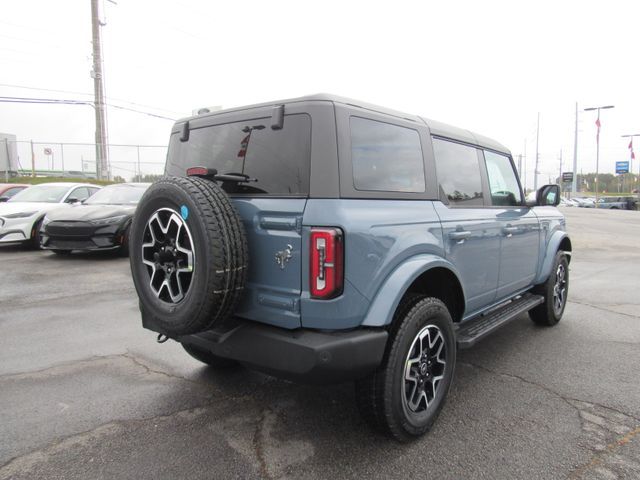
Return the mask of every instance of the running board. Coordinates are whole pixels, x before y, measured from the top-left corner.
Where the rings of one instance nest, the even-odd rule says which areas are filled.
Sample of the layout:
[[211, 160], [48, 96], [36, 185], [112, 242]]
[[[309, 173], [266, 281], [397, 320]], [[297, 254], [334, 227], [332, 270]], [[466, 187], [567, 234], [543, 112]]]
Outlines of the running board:
[[466, 322], [458, 328], [456, 333], [458, 347], [463, 349], [472, 347], [475, 343], [525, 312], [544, 302], [544, 296], [527, 293], [485, 314], [470, 320]]

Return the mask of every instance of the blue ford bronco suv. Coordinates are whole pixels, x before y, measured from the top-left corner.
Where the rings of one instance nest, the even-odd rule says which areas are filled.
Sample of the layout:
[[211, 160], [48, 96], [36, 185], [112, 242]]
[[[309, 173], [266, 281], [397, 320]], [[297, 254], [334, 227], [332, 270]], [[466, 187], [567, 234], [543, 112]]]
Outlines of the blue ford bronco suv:
[[468, 347], [526, 311], [537, 325], [552, 326], [561, 319], [567, 300], [571, 246], [563, 215], [555, 208], [560, 198], [558, 185], [544, 185], [537, 193], [536, 202], [526, 202], [509, 150], [492, 139], [428, 119], [330, 95], [317, 95], [202, 114], [175, 122], [171, 134], [164, 177], [152, 185], [143, 196], [133, 222], [130, 241], [132, 275], [139, 298], [143, 326], [158, 333], [158, 341], [170, 338], [181, 343], [189, 355], [216, 368], [238, 364], [289, 380], [318, 383], [355, 381], [357, 404], [364, 418], [375, 428], [404, 441], [423, 434], [433, 425], [452, 383], [457, 349]]

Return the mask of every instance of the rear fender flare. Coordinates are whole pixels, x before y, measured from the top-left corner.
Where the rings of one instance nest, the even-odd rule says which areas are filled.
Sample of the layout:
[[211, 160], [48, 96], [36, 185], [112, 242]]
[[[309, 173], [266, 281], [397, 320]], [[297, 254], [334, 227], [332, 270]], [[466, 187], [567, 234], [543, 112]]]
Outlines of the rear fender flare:
[[457, 278], [461, 278], [454, 266], [449, 262], [441, 257], [429, 254], [425, 254], [412, 257], [401, 264], [390, 274], [380, 288], [379, 292], [373, 300], [361, 325], [368, 327], [383, 327], [390, 324], [400, 301], [408, 289], [417, 278], [429, 270], [439, 267], [450, 270]]

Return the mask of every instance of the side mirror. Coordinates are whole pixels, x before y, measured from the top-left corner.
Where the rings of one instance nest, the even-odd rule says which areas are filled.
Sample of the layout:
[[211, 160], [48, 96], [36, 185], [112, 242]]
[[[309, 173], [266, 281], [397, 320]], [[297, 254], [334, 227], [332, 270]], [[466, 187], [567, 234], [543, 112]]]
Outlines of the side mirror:
[[557, 206], [560, 202], [560, 186], [556, 184], [549, 184], [543, 186], [537, 190], [536, 195], [536, 204], [539, 206]]
[[0, 196], [0, 202], [7, 202], [10, 198], [11, 197], [5, 196]]
[[74, 197], [68, 197], [65, 202], [71, 204], [75, 204], [80, 202], [80, 200], [78, 198]]

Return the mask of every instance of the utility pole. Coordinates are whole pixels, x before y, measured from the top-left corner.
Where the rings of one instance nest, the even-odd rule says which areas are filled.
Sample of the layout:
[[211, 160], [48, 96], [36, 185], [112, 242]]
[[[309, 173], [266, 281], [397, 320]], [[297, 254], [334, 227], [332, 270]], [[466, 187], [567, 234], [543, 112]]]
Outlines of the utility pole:
[[102, 69], [101, 36], [100, 29], [102, 25], [99, 18], [98, 0], [91, 0], [92, 32], [93, 56], [93, 68], [91, 75], [94, 80], [94, 95], [95, 121], [96, 127], [95, 131], [97, 179], [108, 179], [108, 162], [106, 144], [106, 125], [104, 95], [104, 87]]
[[563, 161], [562, 156], [562, 150], [561, 148], [559, 155], [559, 182], [562, 187], [562, 165]]
[[7, 183], [9, 182], [9, 178], [10, 160], [11, 159], [10, 152], [8, 144], [8, 138], [5, 138], [6, 161], [5, 168], [5, 182]]
[[599, 161], [599, 146], [600, 144], [599, 139], [601, 123], [600, 122], [600, 110], [605, 109], [610, 109], [615, 107], [612, 104], [607, 106], [591, 107], [583, 109], [586, 111], [592, 111], [597, 110], [597, 117], [596, 124], [597, 128], [596, 143], [596, 164], [595, 187], [595, 208], [598, 208], [598, 201], [599, 193], [598, 189]]
[[33, 140], [30, 141], [31, 151], [31, 162], [32, 178], [35, 178], [35, 154], [34, 149]]
[[525, 197], [526, 195], [526, 161], [527, 157], [526, 152], [527, 143], [525, 138], [524, 147], [523, 166], [523, 186]]
[[534, 176], [534, 191], [537, 191], [537, 187], [539, 158], [539, 153], [538, 149], [539, 145], [539, 136], [540, 118], [540, 114], [538, 111], [537, 120], [536, 143], [535, 165]]
[[141, 170], [140, 163], [140, 147], [138, 144], [137, 149], [137, 173], [138, 179], [134, 181], [141, 182], [142, 182]]
[[572, 192], [572, 196], [575, 196], [577, 189], [577, 160], [578, 138], [578, 102], [576, 102], [575, 119], [574, 147], [573, 162], [573, 176], [571, 192]]
[[64, 163], [64, 144], [60, 143], [61, 157], [61, 166], [62, 174], [64, 175], [65, 170]]

